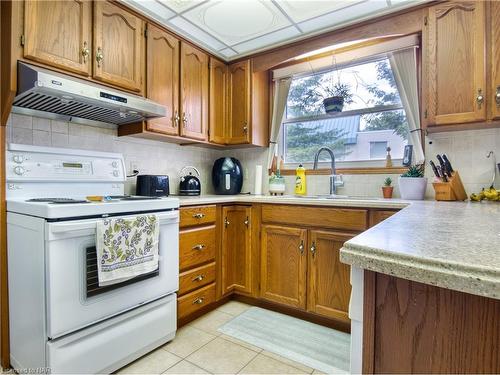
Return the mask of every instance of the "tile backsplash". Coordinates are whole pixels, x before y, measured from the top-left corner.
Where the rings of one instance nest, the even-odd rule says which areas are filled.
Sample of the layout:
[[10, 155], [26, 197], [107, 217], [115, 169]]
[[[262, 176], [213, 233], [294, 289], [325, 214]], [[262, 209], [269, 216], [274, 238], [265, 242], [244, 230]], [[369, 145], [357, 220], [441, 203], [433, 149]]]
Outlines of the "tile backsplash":
[[[189, 165], [197, 167], [201, 173], [202, 193], [207, 194], [213, 193], [211, 181], [211, 169], [215, 159], [222, 156], [220, 151], [200, 147], [184, 146], [162, 142], [131, 137], [117, 137], [117, 127], [113, 126], [96, 127], [15, 114], [11, 114], [7, 126], [7, 142], [44, 146], [81, 149], [122, 153], [124, 155], [127, 172], [130, 174], [133, 169], [139, 170], [141, 174], [169, 174], [171, 194], [177, 194], [179, 182], [179, 173], [182, 167]], [[129, 178], [126, 185], [126, 193], [135, 193], [135, 178]]]
[[[183, 166], [192, 165], [200, 169], [203, 195], [213, 193], [211, 181], [211, 169], [214, 161], [219, 157], [230, 156], [238, 158], [242, 163], [245, 177], [242, 192], [254, 192], [255, 165], [262, 165], [265, 173], [267, 158], [267, 149], [257, 148], [218, 151], [201, 147], [185, 146], [131, 137], [118, 137], [116, 126], [96, 127], [15, 114], [11, 114], [7, 126], [7, 142], [69, 148], [116, 152], [124, 155], [127, 173], [131, 173], [132, 169], [137, 169], [143, 174], [169, 174], [172, 194], [177, 194], [179, 173]], [[493, 172], [493, 160], [485, 158], [488, 152], [493, 151], [500, 161], [500, 129], [489, 129], [485, 130], [462, 131], [432, 134], [427, 137], [425, 146], [427, 160], [434, 159], [436, 154], [446, 153], [454, 166], [459, 171], [468, 194], [490, 185]], [[381, 187], [385, 178], [389, 176], [394, 180], [394, 197], [399, 197], [397, 182], [398, 175], [343, 175], [345, 185], [337, 191], [341, 194], [356, 196], [377, 197], [381, 196]], [[327, 194], [329, 190], [328, 176], [307, 176], [308, 194]], [[428, 166], [425, 171], [429, 181], [426, 196], [433, 200], [434, 194], [432, 186], [432, 172]], [[293, 194], [294, 184], [294, 176], [286, 176], [287, 194]], [[126, 193], [135, 193], [135, 178], [130, 178], [126, 185]], [[263, 193], [268, 194], [268, 177], [263, 175]], [[500, 186], [497, 177], [496, 186]]]

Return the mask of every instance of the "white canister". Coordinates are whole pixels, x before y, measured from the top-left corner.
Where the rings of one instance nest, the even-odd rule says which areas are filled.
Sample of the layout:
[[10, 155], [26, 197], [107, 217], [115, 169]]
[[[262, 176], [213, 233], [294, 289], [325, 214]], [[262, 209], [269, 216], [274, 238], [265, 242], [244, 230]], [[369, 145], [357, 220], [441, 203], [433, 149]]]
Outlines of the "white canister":
[[255, 170], [254, 192], [255, 195], [262, 195], [262, 188], [263, 170], [262, 165], [256, 165]]

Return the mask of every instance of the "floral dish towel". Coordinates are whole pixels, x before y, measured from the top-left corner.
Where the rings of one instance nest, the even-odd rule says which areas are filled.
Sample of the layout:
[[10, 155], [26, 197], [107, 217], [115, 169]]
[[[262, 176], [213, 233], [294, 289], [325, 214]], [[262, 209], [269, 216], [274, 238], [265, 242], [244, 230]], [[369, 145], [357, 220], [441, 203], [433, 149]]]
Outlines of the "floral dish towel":
[[96, 244], [99, 286], [104, 286], [118, 283], [139, 275], [155, 271], [158, 267], [159, 220], [157, 215], [143, 215], [130, 218], [111, 218], [102, 220], [97, 223], [96, 236]]

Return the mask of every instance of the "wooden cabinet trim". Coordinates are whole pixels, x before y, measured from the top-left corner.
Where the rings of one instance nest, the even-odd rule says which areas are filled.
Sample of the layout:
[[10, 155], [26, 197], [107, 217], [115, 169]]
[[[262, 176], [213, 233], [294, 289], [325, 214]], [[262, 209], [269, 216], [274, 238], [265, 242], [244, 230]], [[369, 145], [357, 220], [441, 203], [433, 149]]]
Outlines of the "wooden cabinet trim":
[[490, 88], [486, 99], [487, 103], [492, 103], [489, 106], [489, 117], [491, 120], [500, 119], [500, 100], [497, 96], [500, 92], [500, 3], [497, 1], [491, 1], [486, 4], [489, 8], [487, 12], [490, 15], [488, 19], [489, 25], [489, 44], [488, 65], [490, 68], [491, 73], [490, 84]]

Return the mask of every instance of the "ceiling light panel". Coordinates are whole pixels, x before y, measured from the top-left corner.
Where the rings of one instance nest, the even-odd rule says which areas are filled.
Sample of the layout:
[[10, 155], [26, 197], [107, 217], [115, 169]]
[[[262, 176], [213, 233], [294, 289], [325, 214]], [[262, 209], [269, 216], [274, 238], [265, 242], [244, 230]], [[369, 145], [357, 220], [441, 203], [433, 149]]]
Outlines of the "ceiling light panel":
[[232, 48], [240, 54], [259, 49], [282, 42], [300, 35], [300, 33], [295, 26], [289, 26], [289, 27], [282, 29], [242, 43], [233, 46]]
[[[201, 0], [157, 0], [161, 3], [167, 6], [174, 11], [178, 13], [184, 12], [185, 11], [198, 5], [203, 3], [205, 1]], [[137, 0], [140, 1], [142, 0]]]
[[198, 27], [189, 22], [181, 17], [176, 17], [169, 20], [168, 24], [174, 27], [180, 34], [191, 38], [200, 43], [206, 48], [213, 51], [217, 51], [226, 47], [228, 47]]
[[294, 22], [299, 22], [323, 15], [331, 12], [364, 1], [358, 0], [320, 1], [312, 0], [313, 1], [297, 0], [275, 0]]
[[268, 1], [246, 0], [221, 0], [219, 1], [209, 1], [185, 13], [184, 16], [192, 22], [226, 44], [232, 45], [267, 34], [291, 25], [290, 22], [272, 2]]
[[347, 7], [334, 12], [299, 23], [299, 27], [306, 33], [320, 30], [339, 27], [346, 24], [369, 17], [388, 9], [387, 1], [377, 0], [367, 1], [350, 6]]
[[166, 7], [157, 0], [123, 0], [124, 3], [130, 6], [138, 11], [147, 15], [153, 19], [161, 23], [165, 23], [169, 19], [175, 16], [177, 14]]

